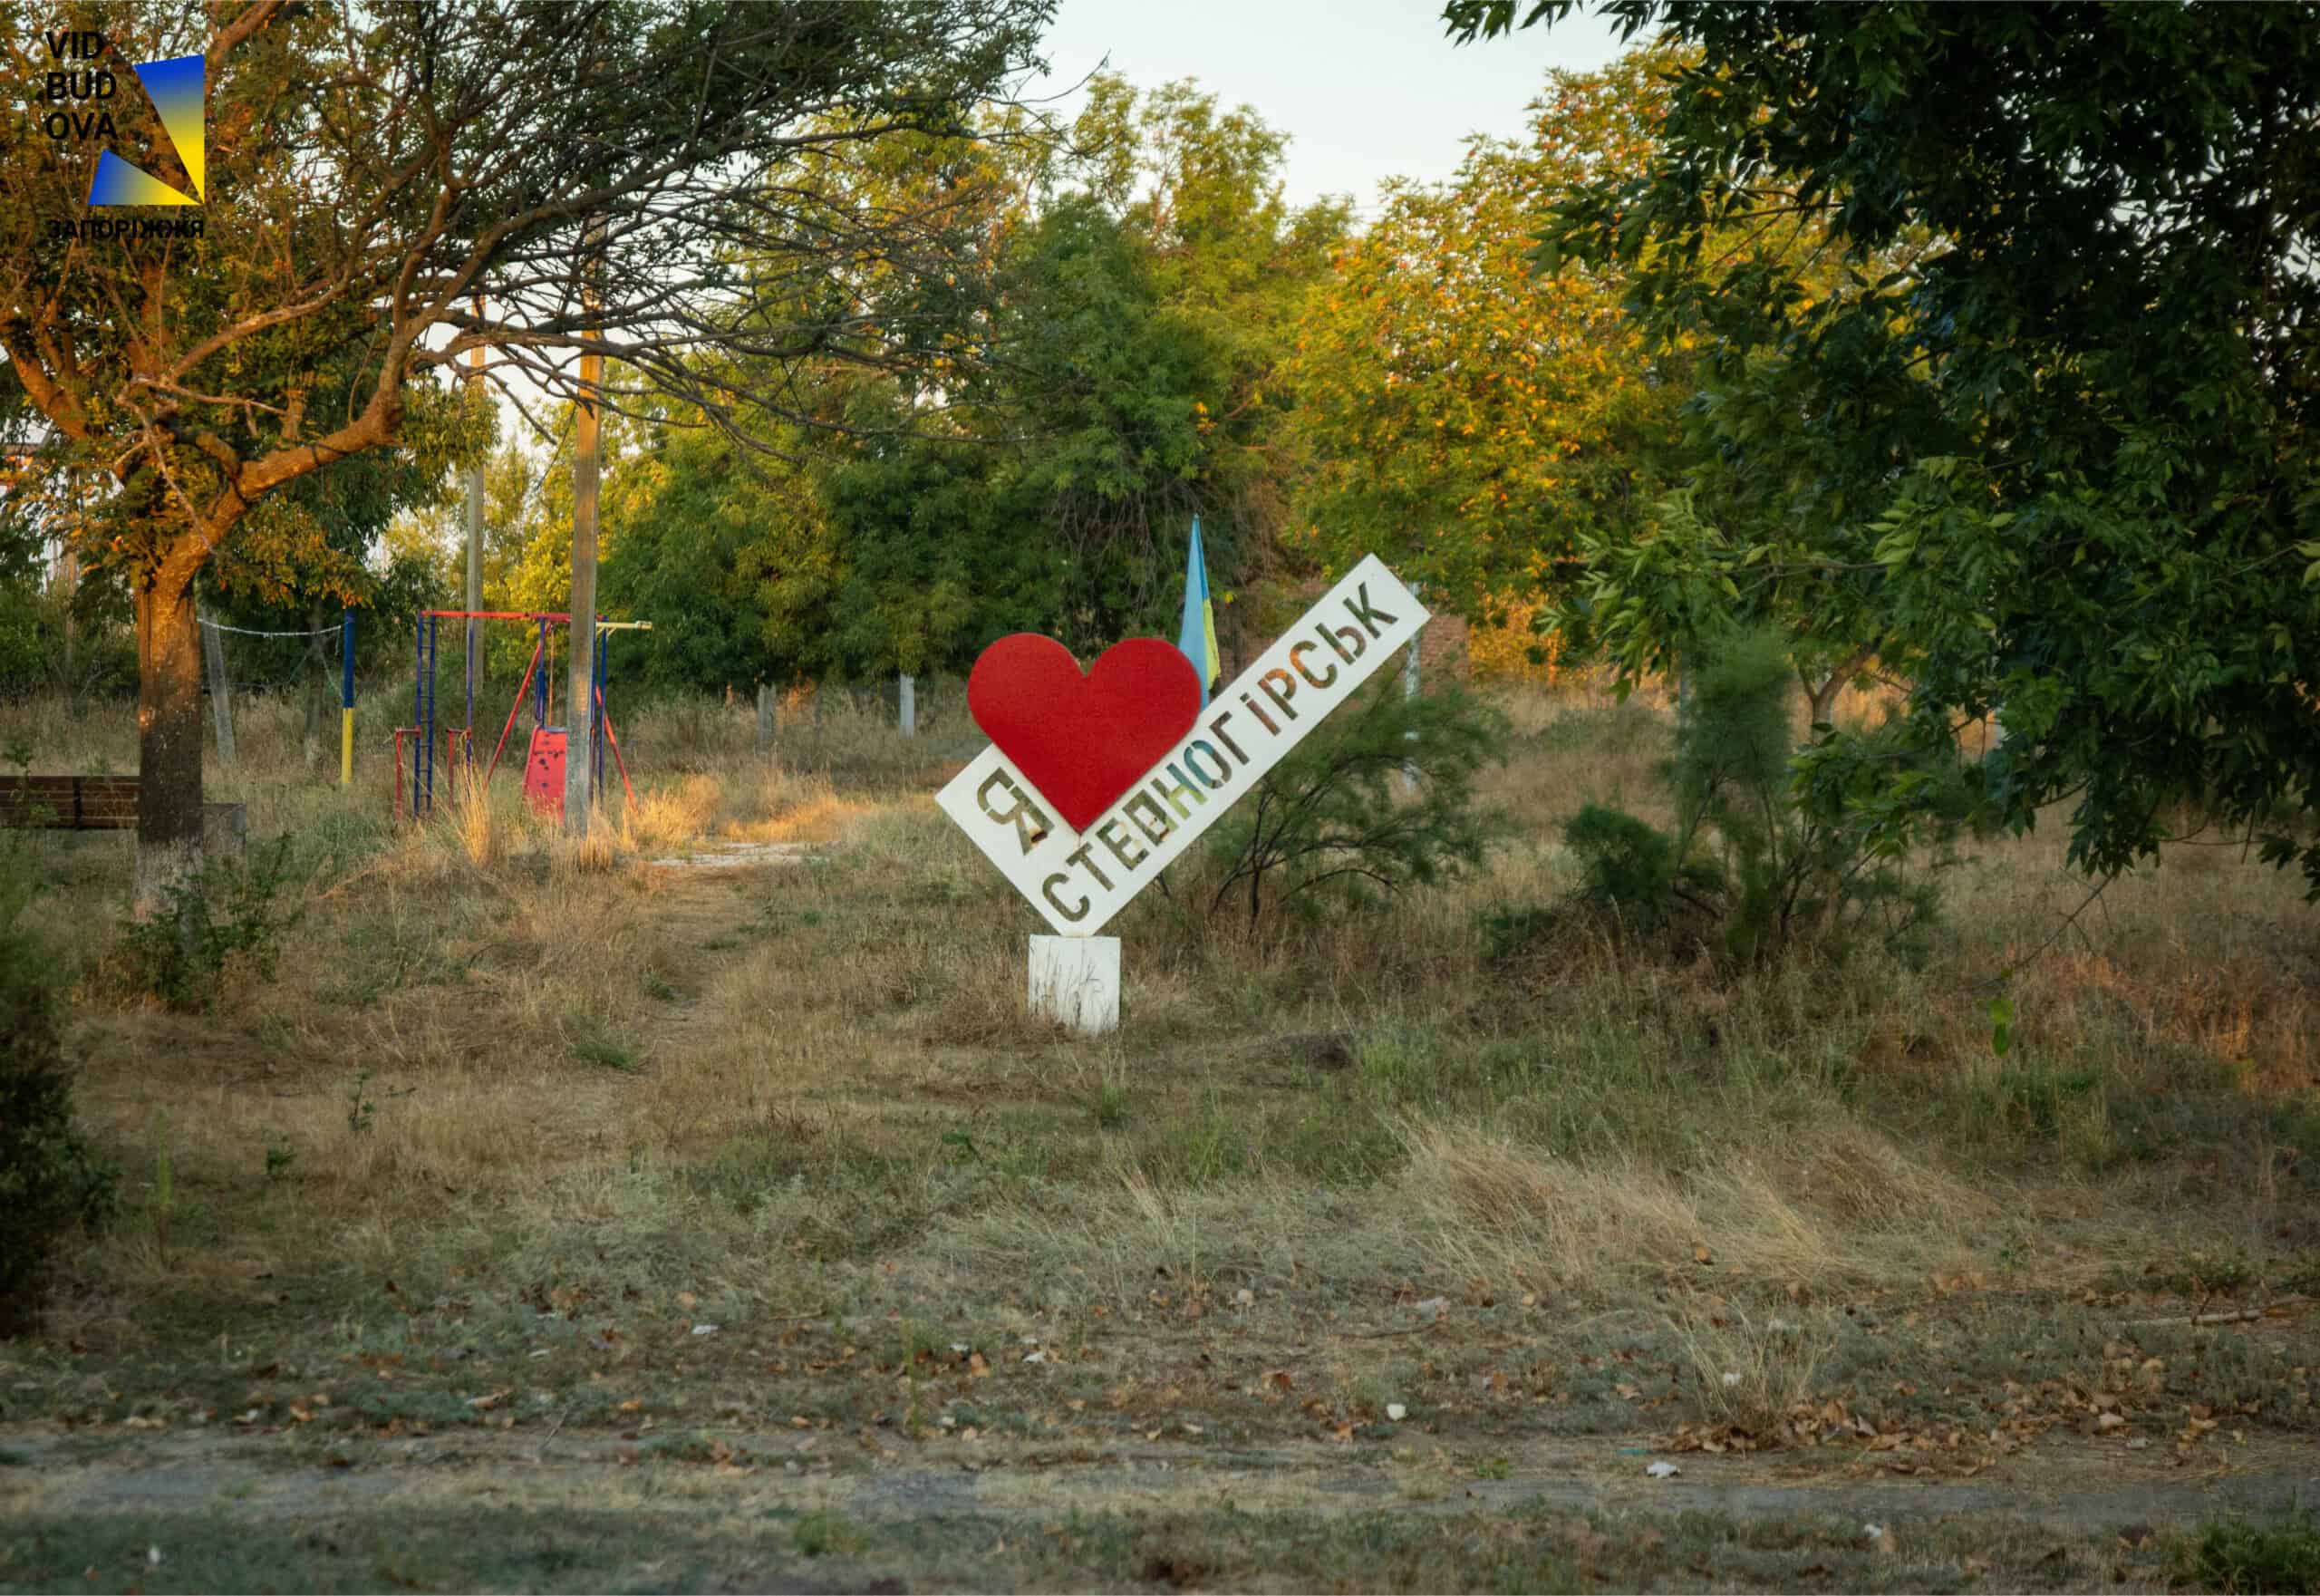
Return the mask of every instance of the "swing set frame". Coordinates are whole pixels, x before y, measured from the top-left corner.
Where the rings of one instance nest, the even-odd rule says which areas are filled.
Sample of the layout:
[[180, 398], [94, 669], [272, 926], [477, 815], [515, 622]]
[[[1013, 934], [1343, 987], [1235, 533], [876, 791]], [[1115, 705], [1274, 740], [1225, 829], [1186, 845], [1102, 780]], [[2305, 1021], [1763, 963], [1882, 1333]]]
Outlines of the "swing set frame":
[[[571, 624], [569, 612], [499, 612], [431, 609], [419, 612], [414, 664], [414, 726], [407, 730], [412, 740], [411, 812], [414, 817], [431, 811], [436, 762], [437, 671], [439, 626], [442, 619], [536, 624], [537, 640], [482, 779], [488, 788], [527, 697], [533, 698], [536, 727], [546, 729], [551, 702], [550, 672], [542, 668], [547, 656], [552, 625]], [[652, 630], [652, 623], [611, 621], [599, 617], [594, 622], [598, 647], [593, 651], [590, 750], [592, 791], [600, 796], [604, 783], [604, 750], [609, 744], [630, 809], [635, 807], [633, 788], [605, 701], [607, 633]], [[471, 773], [477, 661], [469, 649], [465, 675], [466, 719], [463, 725], [445, 729], [447, 750], [454, 738], [463, 752], [449, 767], [454, 783], [462, 762]], [[401, 749], [396, 750], [397, 787], [401, 787]], [[407, 732], [397, 729], [398, 746]]]

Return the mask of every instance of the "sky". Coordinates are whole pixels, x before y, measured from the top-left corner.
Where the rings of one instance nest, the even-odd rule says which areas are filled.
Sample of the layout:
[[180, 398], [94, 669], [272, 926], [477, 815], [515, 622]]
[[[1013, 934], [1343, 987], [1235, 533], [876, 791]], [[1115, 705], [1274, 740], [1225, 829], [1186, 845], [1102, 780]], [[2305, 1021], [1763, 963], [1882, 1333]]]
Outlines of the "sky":
[[1290, 135], [1284, 176], [1285, 196], [1294, 205], [1329, 194], [1351, 195], [1360, 215], [1373, 214], [1378, 182], [1393, 175], [1436, 181], [1451, 176], [1472, 132], [1516, 136], [1550, 67], [1590, 71], [1621, 53], [1610, 24], [1591, 14], [1460, 47], [1445, 37], [1439, 4], [1427, 0], [1065, 0], [1041, 49], [1051, 71], [1027, 96], [1058, 93], [1107, 65], [1141, 88], [1191, 76], [1229, 106], [1246, 102], [1269, 124]]

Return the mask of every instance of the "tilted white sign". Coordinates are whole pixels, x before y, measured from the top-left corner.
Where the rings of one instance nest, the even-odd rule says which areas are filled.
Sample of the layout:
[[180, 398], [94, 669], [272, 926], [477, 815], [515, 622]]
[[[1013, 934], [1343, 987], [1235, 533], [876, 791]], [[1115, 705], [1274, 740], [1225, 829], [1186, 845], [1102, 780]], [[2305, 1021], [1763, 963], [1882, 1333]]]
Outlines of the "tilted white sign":
[[1290, 749], [1415, 636], [1430, 614], [1374, 555], [1348, 574], [1203, 711], [1199, 723], [1083, 833], [1069, 827], [997, 747], [990, 747], [943, 788], [935, 800], [1060, 934], [1084, 936], [1097, 933]]

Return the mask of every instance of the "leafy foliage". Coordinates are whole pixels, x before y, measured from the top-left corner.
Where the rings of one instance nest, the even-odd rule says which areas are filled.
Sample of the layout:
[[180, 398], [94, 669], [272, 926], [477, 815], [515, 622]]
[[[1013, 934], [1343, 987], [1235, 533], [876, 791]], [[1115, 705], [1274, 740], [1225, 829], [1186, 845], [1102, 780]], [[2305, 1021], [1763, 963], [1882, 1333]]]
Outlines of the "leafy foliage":
[[16, 921], [32, 896], [33, 875], [25, 846], [17, 842], [0, 850], [0, 1334], [24, 1327], [32, 1318], [40, 1282], [57, 1246], [76, 1228], [101, 1224], [112, 1210], [115, 1172], [76, 1131], [72, 1117], [72, 1078], [62, 1051], [58, 976], [41, 946]]
[[[970, 216], [997, 294], [985, 319], [994, 359], [924, 376], [831, 371], [784, 378], [778, 396], [815, 426], [758, 416], [781, 459], [686, 440], [682, 406], [627, 434], [605, 487], [604, 589], [609, 605], [675, 625], [654, 638], [655, 671], [695, 683], [961, 669], [997, 634], [1042, 630], [1088, 653], [1132, 634], [1172, 631], [1190, 519], [1200, 515], [1225, 621], [1240, 579], [1263, 575], [1273, 561], [1283, 514], [1281, 449], [1290, 401], [1282, 360], [1294, 314], [1347, 225], [1337, 205], [1292, 209], [1281, 198], [1282, 136], [1245, 108], [1228, 111], [1188, 82], [1144, 92], [1100, 76], [1067, 150], [1033, 153], [999, 140], [883, 143], [851, 180], [910, 205], [938, 196]], [[555, 588], [558, 547], [557, 466], [532, 494], [497, 488], [493, 499], [539, 529], [514, 579]]]
[[1634, 522], [1664, 485], [1679, 437], [1681, 352], [1654, 353], [1621, 309], [1622, 269], [1539, 276], [1529, 258], [1529, 239], [1573, 187], [1600, 173], [1639, 170], [1653, 149], [1668, 61], [1640, 52], [1596, 74], [1553, 73], [1523, 142], [1476, 140], [1447, 185], [1389, 184], [1382, 215], [1337, 255], [1331, 276], [1309, 295], [1288, 366], [1299, 393], [1294, 431], [1309, 467], [1297, 499], [1300, 542], [1336, 569], [1377, 551], [1462, 611], [1483, 612], [1559, 581], [1580, 539]]
[[0, 576], [0, 700], [49, 691], [110, 695], [133, 688], [137, 675], [133, 639], [125, 624], [126, 598], [119, 583], [100, 577], [82, 581], [69, 593], [60, 585], [44, 586], [34, 578]]
[[1675, 907], [1679, 886], [1680, 863], [1674, 839], [1640, 818], [1608, 806], [1590, 802], [1584, 805], [1563, 827], [1564, 844], [1581, 860], [1585, 875], [1584, 896], [1592, 903], [1617, 909], [1625, 920], [1641, 929], [1651, 929], [1664, 923]]
[[[2310, 270], [2320, 171], [2320, 34], [2302, 7], [2250, 7], [2205, 15], [2168, 8], [1691, 6], [1617, 0], [1603, 8], [1629, 35], [1651, 30], [1694, 58], [1674, 79], [1657, 155], [1642, 173], [1610, 172], [1573, 194], [1542, 236], [1541, 261], [1629, 273], [1628, 305], [1659, 344], [1692, 343], [1713, 379], [1707, 420], [1722, 474], [1754, 498], [1751, 552], [1790, 573], [1830, 576], [1883, 654], [1904, 660], [1919, 743], [2004, 704], [2009, 738], [1992, 788], [2008, 822], [2025, 828], [2044, 805], [2074, 798], [2072, 856], [2089, 869], [2115, 872], [2162, 846], [2178, 806], [2273, 838], [2267, 856], [2301, 861], [2320, 895], [2320, 740], [2312, 736], [2311, 666], [2320, 649], [2320, 457], [2314, 437], [2320, 282]], [[1466, 37], [1514, 26], [1513, 0], [1454, 0], [1445, 15]], [[1797, 258], [1780, 241], [1804, 227], [1821, 228], [1826, 247]], [[1712, 273], [1714, 241], [1738, 235], [1745, 258]], [[1523, 24], [1571, 11], [1552, 0], [1526, 9]], [[1802, 541], [1784, 548], [1761, 533], [1777, 522]]]
[[[1290, 751], [1209, 834], [1204, 846], [1220, 874], [1211, 892], [1212, 910], [1242, 897], [1253, 924], [1270, 901], [1309, 914], [1318, 912], [1325, 897], [1358, 904], [1411, 886], [1431, 885], [1478, 864], [1503, 822], [1477, 806], [1474, 787], [1480, 770], [1502, 759], [1509, 726], [1499, 712], [1455, 688], [1407, 698], [1389, 676], [1334, 713], [1329, 723]], [[1415, 791], [1397, 792], [1412, 780]]]
[[[1868, 936], [1909, 953], [1919, 946], [1938, 903], [1914, 849], [1930, 842], [1938, 851], [1973, 814], [1969, 778], [1949, 750], [1928, 758], [1911, 755], [1901, 727], [1820, 745], [1797, 757], [1792, 716], [1794, 685], [1785, 639], [1774, 628], [1725, 634], [1701, 657], [1689, 705], [1679, 719], [1670, 776], [1678, 811], [1673, 835], [1615, 808], [1590, 804], [1565, 827], [1565, 841], [1582, 860], [1590, 901], [1614, 908], [1629, 929], [1657, 930], [1685, 906], [1714, 924], [1724, 957], [1737, 965], [1776, 957], [1802, 939], [1837, 948]], [[1847, 802], [1864, 770], [1885, 781], [1890, 765], [1905, 766], [1911, 779], [1890, 783], [1908, 796], [1893, 811]]]
[[207, 1011], [214, 1003], [227, 963], [237, 956], [261, 979], [271, 979], [283, 936], [303, 918], [303, 902], [281, 903], [289, 875], [291, 838], [285, 835], [268, 850], [256, 850], [246, 862], [228, 858], [209, 861], [198, 874], [167, 889], [164, 912], [143, 921], [130, 923], [123, 933], [123, 952], [137, 985], [171, 1009], [188, 1012]]

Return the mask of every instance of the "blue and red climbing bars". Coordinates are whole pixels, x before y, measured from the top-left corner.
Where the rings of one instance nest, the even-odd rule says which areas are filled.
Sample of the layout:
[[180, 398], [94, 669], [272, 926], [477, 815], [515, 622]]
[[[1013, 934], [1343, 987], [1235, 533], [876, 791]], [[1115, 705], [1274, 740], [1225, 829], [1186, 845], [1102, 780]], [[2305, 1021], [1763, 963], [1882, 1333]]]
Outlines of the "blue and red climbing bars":
[[[411, 813], [415, 817], [432, 810], [435, 766], [437, 636], [440, 619], [519, 622], [537, 625], [537, 640], [482, 779], [488, 786], [527, 694], [532, 697], [536, 728], [549, 732], [562, 730], [546, 726], [550, 705], [550, 672], [546, 669], [552, 625], [571, 623], [569, 613], [443, 610], [423, 610], [418, 617], [414, 672], [414, 727], [397, 732], [397, 786], [401, 789], [401, 743], [405, 734], [411, 737]], [[633, 789], [605, 701], [606, 665], [605, 633], [628, 630], [651, 631], [652, 623], [611, 621], [600, 617], [594, 622], [600, 643], [594, 651], [591, 715], [592, 790], [601, 794], [604, 783], [604, 750], [609, 745], [630, 807], [634, 807]], [[476, 667], [471, 655], [467, 665], [466, 696], [469, 726], [472, 725]], [[352, 619], [349, 615], [347, 655], [352, 659]], [[465, 728], [453, 731], [466, 744]], [[351, 706], [346, 718], [351, 739]]]

